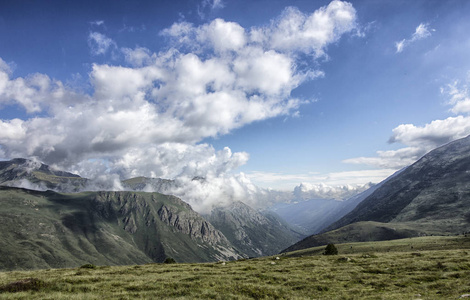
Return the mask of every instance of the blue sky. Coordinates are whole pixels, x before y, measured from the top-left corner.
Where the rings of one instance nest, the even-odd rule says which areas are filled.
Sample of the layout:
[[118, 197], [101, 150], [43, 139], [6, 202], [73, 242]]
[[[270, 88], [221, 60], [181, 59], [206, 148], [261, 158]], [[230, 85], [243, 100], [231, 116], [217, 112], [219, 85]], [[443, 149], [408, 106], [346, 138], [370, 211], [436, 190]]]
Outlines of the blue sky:
[[242, 196], [258, 187], [290, 190], [302, 183], [306, 191], [323, 186], [353, 185], [379, 181], [441, 144], [470, 134], [470, 100], [468, 90], [470, 79], [470, 1], [261, 1], [195, 0], [191, 1], [93, 1], [0, 1], [0, 158], [29, 157], [93, 178], [106, 175], [126, 178], [138, 175], [169, 178], [188, 178], [204, 176], [232, 188], [226, 194]]

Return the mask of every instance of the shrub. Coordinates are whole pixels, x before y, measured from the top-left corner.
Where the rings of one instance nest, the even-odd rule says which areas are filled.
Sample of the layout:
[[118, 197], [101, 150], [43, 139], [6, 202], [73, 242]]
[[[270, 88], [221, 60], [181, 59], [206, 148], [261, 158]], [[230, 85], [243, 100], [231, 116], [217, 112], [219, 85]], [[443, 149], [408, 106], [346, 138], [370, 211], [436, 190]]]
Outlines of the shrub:
[[172, 264], [177, 262], [172, 258], [171, 257], [167, 257], [164, 261], [165, 264]]
[[331, 243], [327, 245], [323, 254], [326, 255], [337, 255], [338, 253], [338, 251], [335, 245]]
[[86, 269], [95, 269], [96, 267], [95, 265], [91, 264], [85, 264], [83, 265], [79, 268]]

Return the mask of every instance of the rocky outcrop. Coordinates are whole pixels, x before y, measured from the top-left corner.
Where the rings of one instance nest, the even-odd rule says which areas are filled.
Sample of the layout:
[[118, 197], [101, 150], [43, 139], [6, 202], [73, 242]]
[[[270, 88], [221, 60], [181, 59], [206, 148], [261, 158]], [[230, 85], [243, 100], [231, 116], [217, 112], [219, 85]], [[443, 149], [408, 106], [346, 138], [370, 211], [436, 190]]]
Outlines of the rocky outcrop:
[[207, 218], [215, 228], [221, 231], [234, 246], [242, 252], [252, 257], [276, 254], [281, 250], [297, 241], [298, 240], [286, 225], [282, 224], [281, 221], [272, 216], [265, 216], [242, 202], [232, 202], [229, 206], [221, 207], [215, 207]]
[[175, 208], [164, 205], [157, 211], [161, 221], [168, 225], [173, 227], [177, 231], [189, 235], [193, 239], [199, 239], [211, 245], [221, 244], [219, 243], [229, 244], [229, 242], [221, 232], [217, 230], [209, 223], [198, 215], [193, 211], [179, 211]]

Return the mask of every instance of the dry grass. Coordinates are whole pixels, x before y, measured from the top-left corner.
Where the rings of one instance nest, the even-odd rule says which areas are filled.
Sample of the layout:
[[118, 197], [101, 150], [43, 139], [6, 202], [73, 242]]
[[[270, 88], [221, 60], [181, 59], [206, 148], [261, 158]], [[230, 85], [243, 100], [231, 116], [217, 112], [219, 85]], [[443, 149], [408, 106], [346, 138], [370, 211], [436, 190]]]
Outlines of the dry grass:
[[[470, 256], [466, 249], [461, 250], [441, 250], [414, 252], [359, 253], [333, 256], [314, 256], [292, 257], [281, 256], [279, 260], [273, 257], [222, 263], [190, 264], [154, 264], [131, 266], [61, 269], [0, 273], [0, 299], [132, 299], [137, 298], [158, 299], [172, 298], [185, 299], [201, 298], [210, 299], [456, 299], [461, 295], [470, 293]], [[8, 290], [12, 286], [16, 286], [17, 290]]]

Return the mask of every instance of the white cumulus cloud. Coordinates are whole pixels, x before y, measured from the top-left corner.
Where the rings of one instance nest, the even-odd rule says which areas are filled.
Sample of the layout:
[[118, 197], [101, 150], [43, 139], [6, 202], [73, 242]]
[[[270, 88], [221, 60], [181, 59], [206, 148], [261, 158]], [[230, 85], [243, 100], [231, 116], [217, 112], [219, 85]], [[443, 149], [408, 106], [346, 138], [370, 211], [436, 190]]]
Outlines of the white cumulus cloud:
[[[4, 61], [0, 59], [0, 105], [18, 104], [32, 115], [27, 119], [0, 120], [0, 144], [2, 158], [35, 157], [44, 163], [75, 172], [83, 176], [97, 179], [104, 174], [111, 177], [114, 183], [116, 174], [121, 179], [137, 176], [176, 178], [190, 182], [194, 176], [204, 176], [214, 189], [221, 189], [211, 195], [196, 198], [197, 192], [183, 191], [190, 201], [201, 207], [222, 195], [227, 195], [228, 199], [254, 199], [253, 186], [245, 175], [236, 174], [236, 169], [247, 162], [249, 155], [243, 151], [234, 153], [228, 148], [217, 151], [210, 145], [200, 143], [206, 138], [223, 135], [253, 122], [279, 116], [298, 115], [299, 106], [310, 101], [291, 97], [291, 92], [303, 82], [322, 75], [320, 70], [297, 70], [297, 53], [307, 53], [313, 58], [324, 55], [327, 47], [356, 26], [354, 8], [347, 2], [335, 1], [309, 15], [291, 8], [265, 28], [244, 28], [239, 24], [219, 19], [197, 27], [189, 23], [176, 23], [161, 32], [171, 42], [165, 50], [155, 51], [141, 47], [121, 48], [110, 38], [98, 32], [90, 32], [88, 40], [92, 55], [102, 55], [119, 48], [127, 65], [94, 64], [88, 77], [93, 91], [89, 94], [77, 92], [43, 74], [35, 74], [25, 77], [13, 77], [11, 70]], [[288, 28], [284, 21], [298, 24], [288, 30], [302, 40], [280, 42], [279, 32]], [[259, 40], [252, 39], [255, 31], [264, 36]], [[212, 2], [217, 7], [222, 2]]]
[[311, 14], [306, 14], [294, 7], [287, 8], [279, 18], [268, 27], [253, 29], [252, 34], [253, 40], [267, 43], [270, 47], [279, 51], [301, 51], [305, 53], [312, 54], [318, 57], [325, 55], [325, 50], [328, 45], [337, 41], [343, 34], [357, 29], [356, 18], [356, 12], [351, 3], [336, 0], [331, 2], [328, 6], [323, 7]]
[[407, 146], [396, 150], [382, 151], [377, 151], [377, 157], [360, 157], [344, 160], [345, 163], [362, 164], [370, 165], [381, 168], [393, 168], [398, 169], [409, 165], [431, 150], [437, 147], [457, 139], [467, 137], [470, 133], [470, 117], [468, 114], [470, 111], [470, 100], [468, 92], [467, 84], [461, 84], [458, 80], [441, 88], [441, 93], [448, 98], [447, 104], [453, 106], [449, 111], [459, 115], [440, 120], [435, 120], [422, 126], [417, 126], [413, 124], [401, 124], [392, 130], [392, 135], [389, 139], [389, 143], [398, 143]]

